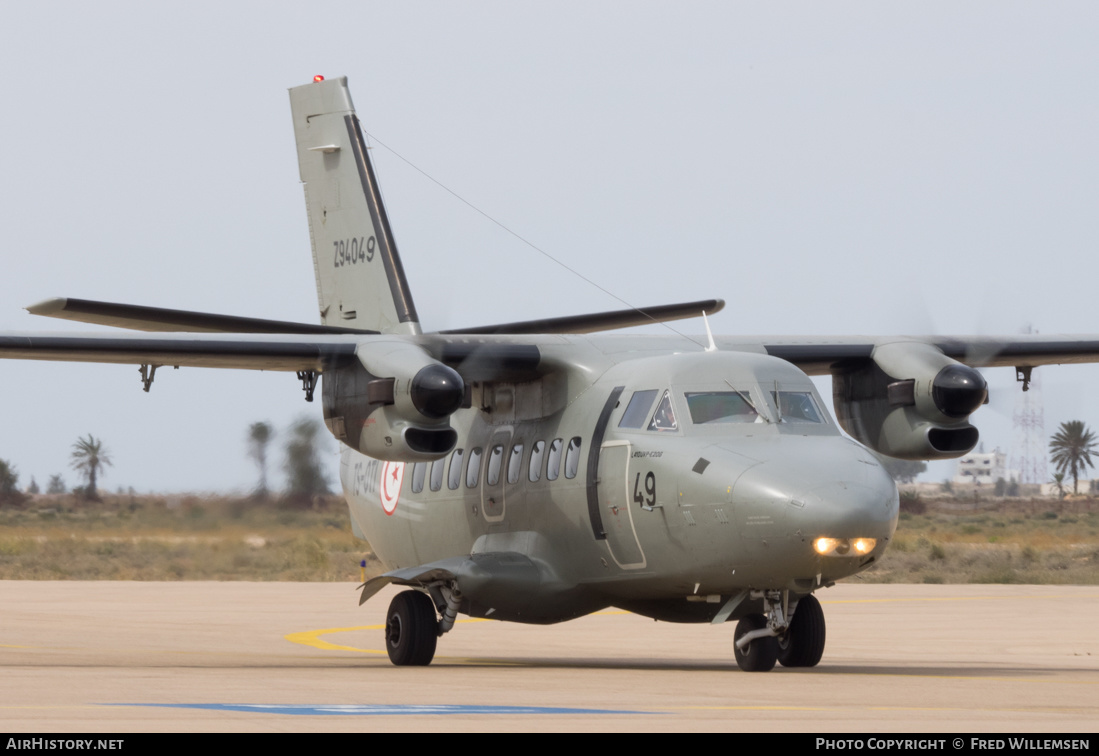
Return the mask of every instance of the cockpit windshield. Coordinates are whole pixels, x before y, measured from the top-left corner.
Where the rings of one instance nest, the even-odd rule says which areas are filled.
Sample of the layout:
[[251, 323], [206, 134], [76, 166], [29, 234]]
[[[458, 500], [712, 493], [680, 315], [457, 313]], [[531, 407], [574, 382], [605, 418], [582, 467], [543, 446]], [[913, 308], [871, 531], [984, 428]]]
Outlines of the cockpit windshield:
[[744, 392], [729, 391], [727, 392], [690, 392], [684, 393], [693, 424], [752, 423], [757, 421], [759, 414]]
[[823, 419], [810, 392], [804, 391], [779, 391], [772, 393], [772, 397], [779, 410], [781, 421], [793, 423], [822, 423]]

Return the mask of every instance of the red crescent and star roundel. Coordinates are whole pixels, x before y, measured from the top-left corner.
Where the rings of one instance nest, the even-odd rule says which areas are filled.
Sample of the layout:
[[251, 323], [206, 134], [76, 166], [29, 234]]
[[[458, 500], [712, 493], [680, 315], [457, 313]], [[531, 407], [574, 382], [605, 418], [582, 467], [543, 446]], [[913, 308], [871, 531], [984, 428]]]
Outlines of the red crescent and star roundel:
[[380, 485], [380, 499], [382, 507], [387, 515], [392, 515], [397, 507], [405, 469], [405, 462], [387, 462], [382, 465]]

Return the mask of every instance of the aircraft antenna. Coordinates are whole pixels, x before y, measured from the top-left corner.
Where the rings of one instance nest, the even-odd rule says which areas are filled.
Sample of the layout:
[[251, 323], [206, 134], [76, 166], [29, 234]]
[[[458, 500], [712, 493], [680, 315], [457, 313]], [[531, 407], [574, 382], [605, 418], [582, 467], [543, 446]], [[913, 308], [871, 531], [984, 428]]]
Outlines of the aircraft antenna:
[[704, 351], [708, 352], [718, 351], [708, 322], [708, 320], [705, 310], [703, 311], [702, 315], [704, 322], [708, 344]]
[[[612, 298], [687, 340], [711, 352], [711, 349], [664, 322], [658, 320], [630, 302], [617, 295], [550, 254], [484, 211], [432, 176], [369, 132], [363, 130], [366, 137], [375, 142], [413, 169], [464, 204], [497, 226], [546, 258]], [[710, 346], [716, 349], [711, 334], [709, 340]], [[707, 333], [709, 334], [709, 327], [707, 322]]]

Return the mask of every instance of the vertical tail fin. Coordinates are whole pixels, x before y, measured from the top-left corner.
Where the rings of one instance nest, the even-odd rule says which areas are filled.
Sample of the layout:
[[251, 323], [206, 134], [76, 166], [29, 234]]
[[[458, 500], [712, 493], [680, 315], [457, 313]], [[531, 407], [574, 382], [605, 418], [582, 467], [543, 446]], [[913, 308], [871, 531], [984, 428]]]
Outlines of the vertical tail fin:
[[388, 333], [419, 334], [421, 329], [362, 133], [347, 86], [347, 77], [320, 81], [289, 89], [301, 179], [304, 185], [318, 293], [321, 323]]

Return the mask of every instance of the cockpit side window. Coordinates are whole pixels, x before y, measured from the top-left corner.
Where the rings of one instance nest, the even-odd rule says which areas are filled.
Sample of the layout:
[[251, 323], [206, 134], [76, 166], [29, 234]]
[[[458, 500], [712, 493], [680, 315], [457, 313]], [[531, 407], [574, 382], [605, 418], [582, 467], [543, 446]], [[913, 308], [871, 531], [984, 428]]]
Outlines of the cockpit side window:
[[678, 428], [670, 397], [670, 393], [666, 390], [647, 428], [650, 431], [674, 431]]
[[618, 428], [634, 428], [639, 429], [643, 427], [649, 415], [649, 411], [658, 393], [657, 389], [635, 391], [627, 406], [619, 423]]
[[824, 423], [823, 418], [810, 392], [804, 391], [780, 391], [772, 392], [772, 396], [779, 411], [781, 421], [792, 423]]

